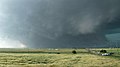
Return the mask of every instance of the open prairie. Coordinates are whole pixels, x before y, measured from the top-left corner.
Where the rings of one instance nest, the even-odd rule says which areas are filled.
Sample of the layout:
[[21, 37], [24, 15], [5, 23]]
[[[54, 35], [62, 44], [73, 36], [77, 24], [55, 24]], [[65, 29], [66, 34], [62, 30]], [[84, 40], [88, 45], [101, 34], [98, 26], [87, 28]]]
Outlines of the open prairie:
[[[0, 51], [0, 67], [120, 67], [120, 49], [118, 48], [103, 48], [105, 50], [109, 53], [110, 52], [115, 53], [109, 56], [102, 56], [99, 54], [93, 53], [86, 50], [88, 49], [66, 49], [68, 48], [64, 49], [26, 49], [28, 48], [24, 49], [5, 49], [1, 48]], [[93, 51], [99, 52], [102, 48], [94, 48], [95, 49], [90, 49]], [[76, 54], [73, 54], [72, 51], [75, 50], [76, 52]]]

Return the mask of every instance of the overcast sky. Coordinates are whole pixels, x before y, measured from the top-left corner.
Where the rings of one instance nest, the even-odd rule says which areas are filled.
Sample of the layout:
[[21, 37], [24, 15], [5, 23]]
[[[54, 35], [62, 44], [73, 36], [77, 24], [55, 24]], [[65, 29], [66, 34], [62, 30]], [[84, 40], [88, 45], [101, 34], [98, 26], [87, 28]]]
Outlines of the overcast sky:
[[18, 48], [31, 47], [35, 48], [52, 47], [60, 47], [58, 48], [65, 47], [109, 47], [108, 43], [107, 45], [106, 43], [110, 41], [116, 41], [120, 40], [120, 4], [120, 0], [0, 0], [0, 47], [3, 48]]

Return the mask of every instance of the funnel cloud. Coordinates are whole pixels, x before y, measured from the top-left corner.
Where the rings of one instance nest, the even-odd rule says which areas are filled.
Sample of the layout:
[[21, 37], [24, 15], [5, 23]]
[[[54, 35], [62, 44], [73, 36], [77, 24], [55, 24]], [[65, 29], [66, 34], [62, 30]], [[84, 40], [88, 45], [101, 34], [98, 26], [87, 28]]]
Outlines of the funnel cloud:
[[[119, 38], [115, 39], [115, 37], [111, 35], [113, 35], [120, 36], [118, 35], [120, 32], [120, 7], [119, 0], [0, 0], [0, 38], [2, 39], [1, 41], [5, 40], [5, 38], [8, 40], [12, 40], [11, 42], [15, 41], [16, 42], [20, 42], [16, 45], [20, 46], [19, 43], [23, 45], [24, 47], [35, 48], [60, 48], [65, 47], [63, 48], [70, 47], [82, 47], [80, 48], [87, 47], [110, 47], [106, 43], [110, 41], [111, 39], [108, 38], [114, 38], [111, 40], [120, 40]], [[11, 44], [7, 45], [10, 46], [14, 46]], [[115, 34], [118, 33], [117, 35]]]

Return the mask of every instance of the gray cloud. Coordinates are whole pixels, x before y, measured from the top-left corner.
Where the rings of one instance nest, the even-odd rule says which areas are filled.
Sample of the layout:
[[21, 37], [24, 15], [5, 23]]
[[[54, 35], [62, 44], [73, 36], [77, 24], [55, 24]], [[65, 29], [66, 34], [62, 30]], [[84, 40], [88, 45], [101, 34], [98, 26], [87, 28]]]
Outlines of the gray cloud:
[[[116, 17], [119, 17], [120, 8], [119, 7], [119, 0], [114, 0], [116, 1], [110, 0], [101, 1], [99, 0], [63, 0], [35, 0], [37, 1], [32, 0], [26, 1], [28, 0], [1, 0], [0, 3], [0, 25], [1, 27], [0, 31], [2, 36], [12, 39], [17, 40], [25, 44], [29, 47], [77, 47], [77, 46], [81, 47], [85, 45], [89, 45], [90, 43], [90, 47], [94, 46], [94, 44], [102, 44], [106, 42], [107, 40], [105, 37], [105, 33], [108, 29], [106, 27], [107, 25], [116, 23], [118, 22], [112, 22], [116, 20]], [[105, 45], [100, 45], [103, 46]]]

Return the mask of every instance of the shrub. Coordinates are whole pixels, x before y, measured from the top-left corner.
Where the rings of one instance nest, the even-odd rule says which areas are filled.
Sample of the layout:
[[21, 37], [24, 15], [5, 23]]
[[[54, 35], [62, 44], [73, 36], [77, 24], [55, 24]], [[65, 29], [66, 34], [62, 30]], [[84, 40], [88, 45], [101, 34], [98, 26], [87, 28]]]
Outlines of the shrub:
[[73, 54], [77, 54], [77, 53], [74, 49], [72, 52]]
[[59, 54], [61, 53], [56, 53]]
[[105, 50], [100, 50], [101, 53], [107, 53], [107, 51]]

